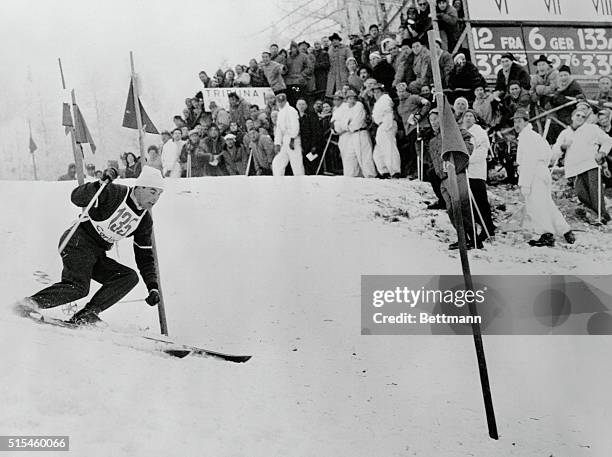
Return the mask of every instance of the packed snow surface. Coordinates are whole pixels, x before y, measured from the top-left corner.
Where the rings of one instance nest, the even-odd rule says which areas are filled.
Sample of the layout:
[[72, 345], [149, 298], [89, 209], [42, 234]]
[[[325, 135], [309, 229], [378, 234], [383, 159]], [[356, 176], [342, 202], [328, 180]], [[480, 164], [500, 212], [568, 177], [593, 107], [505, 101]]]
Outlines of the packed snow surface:
[[[68, 200], [74, 183], [0, 182], [3, 216], [0, 220], [1, 283], [5, 300], [0, 313], [0, 430], [2, 435], [70, 435], [71, 455], [84, 456], [352, 457], [433, 456], [606, 457], [612, 455], [611, 337], [600, 336], [484, 336], [484, 341], [501, 440], [488, 439], [473, 342], [469, 336], [361, 336], [360, 331], [360, 275], [365, 274], [461, 274], [460, 259], [445, 248], [453, 238], [446, 213], [426, 211], [423, 200], [433, 198], [426, 183], [336, 178], [229, 178], [171, 181], [153, 213], [170, 335], [184, 342], [227, 352], [254, 355], [246, 365], [207, 359], [176, 359], [125, 345], [110, 331], [58, 329], [11, 316], [10, 304], [59, 278], [62, 266], [56, 249], [59, 236], [79, 212]], [[552, 249], [528, 247], [517, 233], [502, 235], [484, 251], [469, 254], [474, 274], [609, 274], [612, 269], [609, 231], [588, 228], [578, 234], [577, 246], [559, 245]], [[158, 330], [157, 312], [140, 300], [146, 292], [142, 283], [127, 297], [101, 316], [116, 328]], [[108, 253], [128, 265], [134, 265], [130, 239]], [[53, 316], [67, 316], [69, 306], [53, 309]]]

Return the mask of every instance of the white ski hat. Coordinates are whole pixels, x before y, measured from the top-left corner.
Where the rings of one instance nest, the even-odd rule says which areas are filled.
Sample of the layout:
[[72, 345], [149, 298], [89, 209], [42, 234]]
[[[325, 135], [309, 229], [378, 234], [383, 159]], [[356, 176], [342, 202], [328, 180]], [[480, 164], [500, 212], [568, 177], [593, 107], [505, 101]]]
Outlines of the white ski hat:
[[162, 190], [164, 189], [164, 179], [159, 169], [144, 165], [142, 169], [141, 173], [135, 182], [135, 186], [152, 188], [156, 188]]

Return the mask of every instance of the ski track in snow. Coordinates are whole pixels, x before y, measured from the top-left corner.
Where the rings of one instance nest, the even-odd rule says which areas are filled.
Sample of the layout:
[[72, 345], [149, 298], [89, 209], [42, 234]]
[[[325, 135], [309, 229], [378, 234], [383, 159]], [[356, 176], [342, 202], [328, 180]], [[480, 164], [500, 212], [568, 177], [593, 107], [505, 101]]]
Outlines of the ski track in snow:
[[[68, 199], [74, 183], [0, 182], [4, 205], [0, 233], [2, 276], [5, 304], [0, 311], [0, 399], [0, 431], [4, 434], [70, 435], [72, 456], [143, 456], [298, 457], [327, 456], [383, 457], [402, 456], [444, 457], [473, 456], [604, 457], [612, 454], [609, 432], [612, 402], [609, 392], [612, 367], [608, 362], [612, 341], [608, 337], [484, 337], [500, 440], [488, 440], [472, 339], [468, 337], [360, 336], [360, 274], [461, 274], [458, 256], [445, 251], [452, 232], [446, 213], [427, 211], [421, 199], [433, 197], [426, 183], [332, 178], [230, 178], [170, 181], [154, 215], [170, 335], [186, 343], [226, 352], [254, 354], [247, 364], [235, 364], [209, 359], [177, 359], [119, 345], [113, 332], [62, 329], [40, 325], [9, 315], [10, 303], [43, 287], [47, 278], [58, 279], [62, 268], [56, 249], [59, 235], [78, 214]], [[553, 249], [527, 249], [520, 234], [502, 235], [484, 251], [470, 254], [473, 274], [516, 274], [535, 273], [608, 274], [611, 266], [609, 229], [588, 228], [571, 248], [560, 243]], [[102, 315], [113, 326], [157, 329], [157, 312], [141, 302], [119, 303]], [[119, 260], [134, 267], [131, 240], [119, 243]], [[145, 297], [142, 282], [125, 300]], [[62, 318], [61, 307], [50, 313]]]

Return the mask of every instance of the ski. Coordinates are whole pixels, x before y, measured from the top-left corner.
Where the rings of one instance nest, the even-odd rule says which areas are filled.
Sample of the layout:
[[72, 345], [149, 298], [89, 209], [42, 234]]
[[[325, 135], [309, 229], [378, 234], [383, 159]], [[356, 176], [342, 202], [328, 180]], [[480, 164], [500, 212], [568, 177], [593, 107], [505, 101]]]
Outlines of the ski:
[[[154, 342], [156, 345], [155, 350], [177, 358], [185, 358], [189, 356], [208, 358], [213, 358], [236, 363], [244, 363], [251, 359], [252, 355], [241, 355], [229, 354], [183, 344], [159, 337], [136, 334], [129, 334], [109, 327], [110, 331], [126, 336], [140, 338], [145, 340]], [[74, 330], [88, 328], [81, 325], [74, 324], [58, 319], [47, 316], [35, 311], [24, 314], [26, 317], [40, 324], [45, 324]], [[93, 330], [100, 327], [92, 326]]]

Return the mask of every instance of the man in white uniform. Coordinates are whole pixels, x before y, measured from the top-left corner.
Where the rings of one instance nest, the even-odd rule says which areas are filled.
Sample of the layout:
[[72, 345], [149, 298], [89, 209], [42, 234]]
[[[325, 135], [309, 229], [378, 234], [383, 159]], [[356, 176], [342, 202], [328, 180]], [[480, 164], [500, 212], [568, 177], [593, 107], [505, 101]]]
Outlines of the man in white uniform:
[[383, 84], [377, 83], [372, 86], [372, 91], [376, 100], [372, 112], [372, 119], [378, 126], [376, 133], [373, 159], [377, 169], [382, 178], [400, 178], [401, 166], [399, 151], [397, 147], [396, 139], [397, 125], [394, 119], [393, 102], [389, 95], [383, 92]]
[[350, 89], [346, 95], [346, 110], [344, 113], [345, 121], [344, 123], [346, 130], [341, 136], [342, 144], [341, 151], [344, 176], [362, 176], [368, 178], [373, 178], [377, 176], [376, 168], [373, 160], [372, 145], [366, 123], [366, 112], [364, 107], [354, 90]]
[[[588, 209], [594, 212], [598, 219], [597, 223], [606, 224], [610, 221], [610, 216], [606, 209], [603, 193], [603, 181], [602, 172], [609, 174], [605, 158], [612, 148], [612, 139], [599, 126], [585, 122], [589, 113], [577, 108], [572, 115], [572, 124], [561, 132], [553, 148], [556, 157], [565, 152], [565, 174], [567, 178], [575, 177], [575, 191], [581, 203]], [[584, 209], [581, 215], [586, 216]]]
[[181, 129], [175, 128], [172, 132], [172, 141], [167, 141], [163, 146], [161, 156], [163, 177], [181, 178], [181, 169], [179, 159], [182, 148], [185, 143], [186, 142], [181, 139], [182, 135]]
[[525, 216], [524, 226], [533, 230], [541, 235], [539, 239], [530, 240], [529, 245], [534, 246], [555, 246], [555, 234], [564, 236], [568, 243], [573, 243], [575, 238], [568, 224], [552, 199], [551, 194], [552, 178], [548, 166], [552, 157], [552, 152], [550, 146], [544, 138], [534, 131], [532, 126], [528, 121], [530, 113], [520, 108], [513, 117], [514, 127], [518, 134], [517, 160], [519, 167], [519, 179], [518, 183], [525, 201]]
[[276, 154], [272, 163], [273, 176], [284, 176], [286, 167], [290, 162], [294, 176], [302, 176], [305, 174], [303, 162], [301, 143], [299, 135], [300, 129], [298, 112], [288, 104], [287, 99], [285, 94], [281, 93], [276, 96], [278, 108], [279, 106], [278, 116], [275, 128], [275, 135], [274, 139]]

